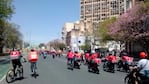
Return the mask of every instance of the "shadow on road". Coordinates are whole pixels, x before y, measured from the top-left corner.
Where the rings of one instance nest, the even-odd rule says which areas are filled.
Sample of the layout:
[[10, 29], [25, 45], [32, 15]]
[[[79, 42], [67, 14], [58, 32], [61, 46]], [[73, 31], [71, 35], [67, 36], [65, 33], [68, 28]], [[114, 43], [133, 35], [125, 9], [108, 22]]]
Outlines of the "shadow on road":
[[31, 74], [31, 77], [34, 77], [35, 79], [40, 75], [38, 74]]

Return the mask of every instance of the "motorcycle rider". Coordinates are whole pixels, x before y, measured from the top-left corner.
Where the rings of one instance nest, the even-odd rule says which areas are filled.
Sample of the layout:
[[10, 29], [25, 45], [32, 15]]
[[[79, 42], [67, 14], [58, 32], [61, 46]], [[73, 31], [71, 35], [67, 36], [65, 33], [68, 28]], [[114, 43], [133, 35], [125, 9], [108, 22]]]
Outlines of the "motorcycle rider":
[[74, 61], [74, 54], [70, 49], [67, 54], [67, 64], [70, 62], [72, 65]]
[[124, 71], [125, 69], [126, 73], [129, 69], [130, 64], [131, 65], [133, 61], [133, 57], [127, 56], [129, 55], [125, 52], [123, 52], [120, 57], [120, 60], [118, 62], [118, 67], [120, 71], [120, 68], [123, 68]]
[[106, 58], [106, 63], [109, 71], [110, 70], [112, 69], [109, 67], [113, 67], [113, 71], [115, 68], [115, 64], [117, 61], [117, 60], [116, 56], [112, 55], [112, 53], [109, 53], [108, 57], [107, 55]]
[[76, 51], [75, 50], [74, 57], [74, 68], [75, 66], [78, 62], [78, 66], [82, 65], [81, 64], [81, 58], [82, 58], [81, 54]]
[[85, 54], [85, 64], [88, 64], [90, 56], [90, 54], [91, 53], [87, 52]]
[[89, 69], [93, 66], [94, 62], [94, 59], [98, 58], [98, 53], [96, 53], [93, 49], [91, 56], [89, 57], [88, 64], [88, 70], [91, 70]]

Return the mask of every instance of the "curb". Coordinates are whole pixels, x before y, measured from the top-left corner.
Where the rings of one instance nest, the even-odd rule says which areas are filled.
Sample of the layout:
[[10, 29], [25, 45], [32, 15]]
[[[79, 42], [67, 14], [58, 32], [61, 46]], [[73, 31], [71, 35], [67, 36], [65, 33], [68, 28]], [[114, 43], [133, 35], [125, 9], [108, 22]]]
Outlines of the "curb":
[[0, 79], [0, 83], [5, 79], [6, 75], [5, 75]]

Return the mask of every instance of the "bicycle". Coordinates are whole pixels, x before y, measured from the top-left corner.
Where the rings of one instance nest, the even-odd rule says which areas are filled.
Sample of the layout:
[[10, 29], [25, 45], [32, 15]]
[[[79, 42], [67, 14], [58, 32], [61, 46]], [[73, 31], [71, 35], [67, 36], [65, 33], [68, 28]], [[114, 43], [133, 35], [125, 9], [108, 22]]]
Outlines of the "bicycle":
[[[8, 71], [6, 75], [6, 81], [7, 83], [11, 83], [17, 79], [19, 78], [23, 78], [23, 66], [20, 67], [17, 65], [16, 69], [15, 69], [15, 74], [14, 74], [14, 69], [13, 68], [11, 68]], [[15, 75], [16, 74], [16, 75]]]
[[[125, 76], [124, 81], [125, 84], [140, 84], [141, 82], [141, 78], [139, 77], [139, 73], [137, 69], [135, 68], [133, 69], [134, 66], [130, 67], [130, 69], [131, 71]], [[136, 65], [135, 64], [135, 66], [136, 66]]]

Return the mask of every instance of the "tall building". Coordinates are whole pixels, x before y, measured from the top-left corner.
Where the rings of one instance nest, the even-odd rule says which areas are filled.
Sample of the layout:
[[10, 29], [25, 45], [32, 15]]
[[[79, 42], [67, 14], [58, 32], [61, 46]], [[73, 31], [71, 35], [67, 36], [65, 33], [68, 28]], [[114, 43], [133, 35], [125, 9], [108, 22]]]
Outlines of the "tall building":
[[103, 21], [108, 18], [110, 17], [117, 16], [118, 16], [122, 14], [129, 8], [130, 8], [132, 2], [136, 1], [134, 0], [80, 0], [81, 11], [80, 14], [81, 12], [80, 16], [80, 20], [85, 22], [86, 20], [89, 21], [93, 21], [91, 22], [96, 23], [102, 21]]
[[[95, 35], [93, 35], [98, 27], [99, 23], [109, 18], [113, 17], [117, 17], [121, 15], [126, 12], [126, 10], [130, 8], [135, 4], [136, 0], [80, 0], [80, 22], [85, 26], [81, 26], [84, 27], [84, 31], [85, 33], [87, 29], [87, 31], [92, 31], [92, 36], [93, 34], [92, 38], [93, 36], [91, 43], [93, 43], [93, 48], [94, 50], [94, 45], [96, 45], [96, 41], [99, 41], [96, 39], [100, 39], [100, 37], [97, 38]], [[89, 28], [89, 24], [91, 24], [90, 26]]]
[[62, 29], [62, 40], [65, 44], [66, 42], [67, 47], [68, 45], [70, 49], [71, 48], [74, 52], [75, 50], [78, 51], [79, 50], [79, 46], [84, 44], [84, 39], [85, 41], [84, 37], [84, 33], [82, 28], [80, 24], [80, 21], [77, 21], [73, 23], [65, 23]]
[[66, 40], [67, 32], [70, 32], [74, 27], [74, 23], [65, 23], [62, 29], [62, 42], [65, 43], [66, 43]]

